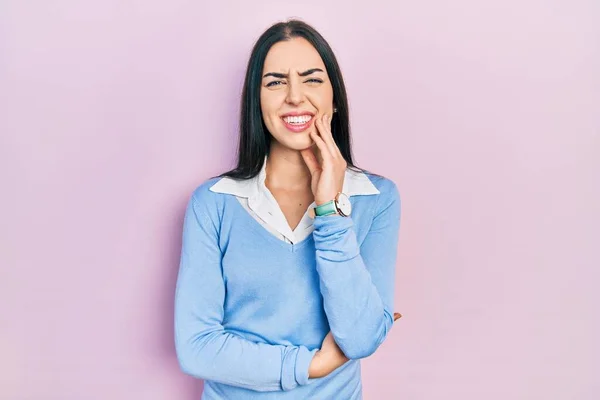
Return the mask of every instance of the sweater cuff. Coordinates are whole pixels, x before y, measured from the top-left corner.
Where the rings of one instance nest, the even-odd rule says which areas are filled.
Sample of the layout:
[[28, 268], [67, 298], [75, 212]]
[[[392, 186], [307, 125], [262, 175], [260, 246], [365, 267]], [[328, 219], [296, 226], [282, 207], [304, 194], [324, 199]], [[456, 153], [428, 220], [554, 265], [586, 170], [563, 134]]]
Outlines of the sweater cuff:
[[333, 262], [343, 262], [354, 258], [360, 254], [358, 243], [353, 227], [353, 221], [350, 217], [334, 216], [321, 216], [315, 218], [313, 223], [315, 228], [313, 234], [317, 256]]
[[304, 385], [308, 384], [309, 380], [309, 368], [313, 358], [318, 349], [310, 350], [303, 346], [300, 346], [298, 352], [295, 368], [295, 378], [298, 385]]
[[282, 365], [281, 378], [281, 387], [283, 391], [288, 391], [293, 389], [299, 385], [306, 385], [308, 382], [308, 370], [313, 357], [317, 350], [317, 349], [311, 351], [302, 345], [298, 347], [294, 347], [290, 350], [285, 352]]
[[348, 229], [353, 226], [353, 221], [351, 217], [345, 217], [338, 215], [331, 216], [316, 216], [313, 221], [313, 223], [315, 230], [327, 234], [331, 232], [335, 232]]

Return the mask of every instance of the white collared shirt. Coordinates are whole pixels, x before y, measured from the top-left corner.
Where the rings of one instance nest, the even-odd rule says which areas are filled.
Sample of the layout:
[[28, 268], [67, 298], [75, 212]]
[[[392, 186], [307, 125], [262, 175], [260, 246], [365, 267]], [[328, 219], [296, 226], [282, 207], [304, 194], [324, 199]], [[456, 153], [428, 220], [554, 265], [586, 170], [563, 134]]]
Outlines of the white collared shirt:
[[[222, 178], [209, 189], [213, 192], [234, 195], [251, 216], [272, 234], [281, 240], [293, 244], [300, 242], [310, 235], [314, 231], [311, 209], [317, 206], [314, 202], [308, 207], [297, 227], [292, 230], [276, 200], [265, 184], [266, 174], [266, 158], [258, 175], [252, 179], [244, 180], [237, 180], [227, 177]], [[347, 169], [345, 175], [343, 186], [343, 192], [349, 196], [366, 195], [373, 195], [381, 193], [363, 172], [357, 172]]]

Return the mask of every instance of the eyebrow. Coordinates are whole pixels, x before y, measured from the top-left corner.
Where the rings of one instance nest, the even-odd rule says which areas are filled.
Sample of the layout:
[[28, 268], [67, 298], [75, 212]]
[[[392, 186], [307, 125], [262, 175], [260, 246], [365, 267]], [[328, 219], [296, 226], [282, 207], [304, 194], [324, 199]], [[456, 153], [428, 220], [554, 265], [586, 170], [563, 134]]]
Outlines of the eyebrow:
[[[322, 69], [318, 68], [314, 68], [307, 70], [298, 74], [299, 76], [303, 77], [307, 76], [316, 72], [324, 72]], [[288, 76], [287, 74], [272, 72], [268, 72], [262, 77], [264, 78], [270, 76], [277, 78], [287, 78]]]

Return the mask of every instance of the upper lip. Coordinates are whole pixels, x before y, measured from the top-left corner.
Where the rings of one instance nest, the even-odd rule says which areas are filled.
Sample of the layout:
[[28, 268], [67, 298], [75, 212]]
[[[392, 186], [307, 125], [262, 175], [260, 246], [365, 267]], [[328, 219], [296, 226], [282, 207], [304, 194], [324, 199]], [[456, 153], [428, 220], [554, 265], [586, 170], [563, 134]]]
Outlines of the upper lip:
[[306, 111], [292, 111], [294, 112], [289, 112], [282, 115], [281, 116], [282, 118], [290, 116], [299, 116], [310, 115], [311, 117], [314, 116], [314, 113]]

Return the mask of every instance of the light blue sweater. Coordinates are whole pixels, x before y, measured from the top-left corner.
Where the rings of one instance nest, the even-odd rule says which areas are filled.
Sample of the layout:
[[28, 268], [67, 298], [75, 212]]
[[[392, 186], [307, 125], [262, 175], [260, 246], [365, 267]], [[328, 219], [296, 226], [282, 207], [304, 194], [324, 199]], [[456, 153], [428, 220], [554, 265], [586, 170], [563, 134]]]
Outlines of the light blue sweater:
[[[188, 204], [184, 221], [181, 259], [175, 299], [175, 346], [180, 365], [185, 373], [205, 380], [203, 400], [224, 399], [362, 399], [362, 390], [359, 360], [372, 354], [385, 339], [393, 324], [394, 280], [400, 216], [400, 198], [395, 184], [389, 179], [368, 175], [381, 194], [351, 197], [353, 209], [351, 217], [331, 216], [314, 218], [314, 233], [298, 244], [289, 244], [273, 236], [253, 218], [232, 195], [213, 193], [209, 189], [219, 178], [207, 180], [194, 191]], [[350, 361], [324, 378], [308, 379], [308, 368], [313, 357], [330, 329], [336, 342]]]

